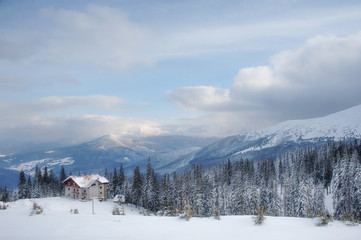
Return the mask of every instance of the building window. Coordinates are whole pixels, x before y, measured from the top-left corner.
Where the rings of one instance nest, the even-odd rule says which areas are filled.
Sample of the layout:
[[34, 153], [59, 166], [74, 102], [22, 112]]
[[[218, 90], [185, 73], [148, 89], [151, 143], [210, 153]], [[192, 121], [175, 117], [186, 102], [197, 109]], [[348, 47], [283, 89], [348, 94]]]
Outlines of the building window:
[[99, 193], [102, 194], [102, 192]]
[[84, 193], [86, 193], [86, 190], [84, 188]]
[[102, 186], [100, 186], [100, 189], [102, 189]]
[[70, 191], [70, 188], [67, 189]]

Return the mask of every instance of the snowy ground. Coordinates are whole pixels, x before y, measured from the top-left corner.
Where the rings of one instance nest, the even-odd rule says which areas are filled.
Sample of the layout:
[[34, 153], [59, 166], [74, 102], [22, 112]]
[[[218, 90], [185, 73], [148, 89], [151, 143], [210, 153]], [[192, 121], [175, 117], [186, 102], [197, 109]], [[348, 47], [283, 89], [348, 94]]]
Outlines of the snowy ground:
[[[28, 239], [45, 240], [66, 239], [103, 239], [107, 240], [118, 239], [130, 240], [137, 239], [205, 239], [209, 240], [216, 239], [230, 240], [235, 239], [278, 239], [306, 240], [319, 239], [360, 239], [361, 233], [361, 226], [347, 226], [341, 222], [333, 222], [325, 227], [317, 227], [313, 219], [288, 218], [284, 217], [266, 217], [265, 225], [259, 226], [254, 225], [251, 216], [233, 216], [221, 217], [221, 221], [210, 218], [192, 218], [189, 222], [173, 217], [144, 216], [139, 214], [139, 210], [126, 206], [124, 216], [115, 216], [110, 213], [114, 205], [111, 201], [103, 202], [95, 202], [95, 214], [92, 216], [92, 203], [62, 198], [49, 198], [45, 199], [36, 199], [37, 203], [44, 208], [44, 214], [30, 216], [33, 200], [20, 200], [14, 203], [9, 203], [8, 210], [0, 210], [0, 240]], [[70, 214], [70, 209], [78, 209], [80, 214]]]

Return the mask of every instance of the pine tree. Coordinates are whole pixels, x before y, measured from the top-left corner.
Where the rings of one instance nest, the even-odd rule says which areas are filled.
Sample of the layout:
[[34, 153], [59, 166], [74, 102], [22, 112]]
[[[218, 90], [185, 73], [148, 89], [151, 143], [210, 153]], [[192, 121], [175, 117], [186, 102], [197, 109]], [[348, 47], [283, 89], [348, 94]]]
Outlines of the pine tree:
[[28, 178], [26, 186], [26, 198], [31, 198], [32, 196], [31, 197], [32, 188], [31, 179], [29, 175]]
[[312, 203], [311, 197], [312, 199], [311, 192], [310, 184], [307, 180], [303, 180], [305, 181], [302, 181], [299, 187], [299, 197], [297, 200], [297, 204], [296, 215], [299, 217], [313, 217], [311, 202]]
[[44, 171], [42, 181], [42, 185], [41, 183], [42, 189], [42, 197], [46, 197], [51, 195], [50, 193], [50, 189], [49, 184], [50, 186], [50, 180], [48, 172], [48, 169], [46, 165], [44, 168]]
[[64, 167], [64, 165], [62, 165], [60, 174], [59, 183], [59, 190], [60, 188], [59, 194], [62, 196], [64, 193], [64, 189], [63, 182], [67, 177]]
[[352, 220], [353, 210], [353, 206], [352, 206], [354, 194], [353, 193], [352, 178], [352, 174], [353, 170], [350, 167], [350, 160], [345, 156], [336, 164], [334, 172], [332, 181], [333, 201], [335, 212], [335, 217], [339, 219], [348, 220]]
[[[358, 221], [360, 221], [361, 219], [361, 167], [360, 156], [356, 148], [351, 158], [350, 167], [352, 170], [351, 175], [352, 183], [352, 192], [353, 196], [352, 200], [353, 218]], [[356, 147], [357, 145], [354, 146]]]
[[21, 199], [25, 199], [27, 197], [26, 188], [26, 179], [25, 174], [23, 170], [21, 170], [19, 175], [18, 192], [18, 198]]
[[118, 177], [119, 192], [122, 194], [124, 194], [124, 189], [125, 179], [126, 181], [125, 176], [123, 166], [121, 163]]
[[324, 187], [321, 182], [320, 184], [316, 186], [314, 194], [315, 196], [314, 201], [315, 199], [314, 208], [314, 215], [317, 216], [321, 216], [325, 214], [326, 214], [325, 203], [325, 192]]
[[136, 166], [134, 170], [133, 178], [131, 199], [133, 204], [137, 205], [135, 206], [140, 206], [141, 204], [142, 196], [143, 182], [143, 178], [140, 172], [139, 167], [140, 166]]
[[1, 188], [2, 189], [1, 192], [1, 196], [0, 201], [4, 202], [5, 203], [10, 201], [10, 196], [6, 186], [3, 188], [5, 189]]
[[49, 196], [54, 196], [52, 197], [59, 196], [59, 195], [61, 191], [60, 185], [61, 186], [59, 179], [54, 175], [53, 169], [51, 169], [49, 173]]
[[119, 194], [119, 184], [118, 180], [119, 182], [118, 175], [115, 167], [114, 169], [112, 179], [112, 194], [111, 198], [112, 198], [116, 195]]
[[229, 158], [227, 161], [227, 163], [225, 171], [225, 176], [227, 184], [229, 185], [231, 184], [232, 174], [232, 164]]
[[146, 166], [146, 176], [143, 191], [144, 203], [144, 207], [150, 210], [151, 211], [155, 211], [158, 209], [159, 205], [159, 187], [157, 178], [153, 168], [151, 164], [150, 158], [148, 158], [148, 163]]
[[42, 197], [42, 180], [43, 180], [41, 171], [38, 167], [38, 165], [36, 165], [35, 170], [35, 174], [32, 187], [32, 192], [31, 194], [33, 198], [38, 198]]

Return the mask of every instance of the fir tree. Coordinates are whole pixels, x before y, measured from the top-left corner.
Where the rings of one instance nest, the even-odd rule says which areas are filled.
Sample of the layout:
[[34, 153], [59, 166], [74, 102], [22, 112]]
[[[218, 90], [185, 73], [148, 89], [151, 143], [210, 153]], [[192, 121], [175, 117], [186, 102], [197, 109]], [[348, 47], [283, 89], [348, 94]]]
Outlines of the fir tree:
[[119, 194], [119, 182], [118, 175], [115, 167], [114, 169], [112, 179], [112, 190], [111, 188], [112, 194], [112, 199], [115, 195]]
[[140, 206], [141, 204], [142, 196], [143, 182], [143, 178], [140, 172], [139, 167], [140, 166], [136, 166], [134, 170], [133, 177], [132, 188], [131, 193], [132, 191], [131, 198], [132, 203], [136, 205], [136, 206]]
[[5, 203], [10, 201], [10, 195], [8, 191], [6, 186], [3, 188], [1, 188], [0, 195], [1, 196], [0, 201], [4, 202]]
[[32, 196], [31, 197], [32, 189], [32, 185], [30, 176], [28, 176], [28, 178], [26, 186], [26, 198], [31, 198]]
[[156, 211], [159, 206], [158, 207], [159, 201], [159, 187], [157, 178], [153, 168], [152, 167], [151, 162], [149, 157], [148, 159], [148, 163], [146, 167], [146, 176], [144, 185], [143, 192], [144, 207], [150, 210], [151, 211]]
[[21, 199], [25, 199], [27, 197], [26, 188], [27, 188], [26, 183], [26, 179], [25, 174], [23, 170], [21, 170], [19, 175], [18, 192], [18, 198]]
[[60, 174], [59, 183], [59, 187], [60, 191], [59, 194], [62, 195], [63, 195], [64, 188], [63, 183], [63, 182], [67, 177], [64, 167], [64, 165], [62, 165]]
[[118, 178], [119, 192], [122, 194], [124, 194], [124, 187], [125, 181], [125, 179], [126, 181], [123, 167], [122, 163], [120, 166]]

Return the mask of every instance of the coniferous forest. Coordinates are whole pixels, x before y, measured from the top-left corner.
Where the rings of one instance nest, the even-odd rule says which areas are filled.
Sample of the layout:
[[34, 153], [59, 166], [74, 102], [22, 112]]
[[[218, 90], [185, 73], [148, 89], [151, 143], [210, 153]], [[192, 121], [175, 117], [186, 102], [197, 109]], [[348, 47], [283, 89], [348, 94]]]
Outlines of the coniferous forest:
[[[333, 199], [334, 219], [357, 221], [361, 221], [361, 143], [356, 140], [336, 143], [332, 142], [321, 146], [309, 146], [283, 155], [274, 160], [264, 160], [250, 161], [242, 159], [233, 162], [226, 160], [220, 165], [205, 169], [199, 165], [195, 165], [186, 171], [160, 176], [156, 174], [149, 158], [145, 170], [135, 166], [133, 176], [129, 177], [125, 176], [122, 166], [111, 171], [105, 170], [105, 177], [110, 181], [108, 187], [108, 199], [112, 198], [118, 194], [123, 194], [126, 198], [126, 202], [145, 208], [150, 213], [173, 216], [181, 214], [186, 210], [193, 216], [246, 215], [256, 214], [262, 209], [267, 215], [278, 216], [311, 217], [330, 215], [325, 206], [326, 199]], [[10, 194], [7, 188], [0, 188], [0, 196], [2, 201], [53, 196], [61, 196], [63, 191], [61, 183], [67, 176], [63, 167], [59, 178], [46, 168], [42, 170], [37, 167], [34, 178], [26, 177], [23, 171], [20, 172], [18, 187]]]

